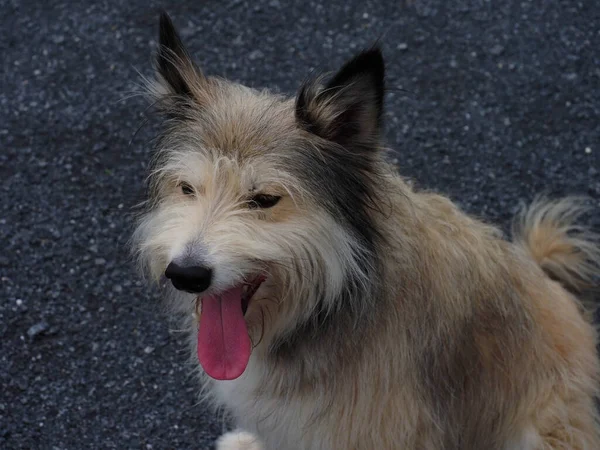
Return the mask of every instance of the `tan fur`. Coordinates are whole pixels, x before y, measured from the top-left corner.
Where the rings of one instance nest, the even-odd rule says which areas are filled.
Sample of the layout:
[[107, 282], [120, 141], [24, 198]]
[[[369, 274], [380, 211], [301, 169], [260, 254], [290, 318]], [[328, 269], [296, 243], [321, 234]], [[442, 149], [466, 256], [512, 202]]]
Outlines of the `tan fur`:
[[[297, 156], [298, 149], [316, 149], [322, 141], [296, 126], [292, 101], [200, 75], [190, 78], [194, 101], [185, 121], [173, 121], [163, 140], [154, 173], [151, 207], [140, 219], [135, 238], [141, 264], [158, 280], [169, 262], [191, 245], [217, 268], [212, 290], [222, 289], [261, 269], [269, 274], [253, 299], [245, 319], [255, 346], [244, 375], [232, 381], [209, 380], [198, 367], [207, 400], [230, 411], [241, 431], [221, 438], [220, 450], [254, 448], [297, 450], [599, 450], [600, 434], [594, 400], [598, 393], [600, 366], [596, 352], [597, 334], [582, 313], [580, 302], [564, 287], [578, 291], [590, 286], [600, 273], [597, 237], [572, 223], [583, 211], [580, 200], [538, 201], [516, 221], [514, 243], [506, 241], [499, 230], [463, 214], [449, 199], [434, 193], [418, 191], [396, 173], [380, 151], [374, 155], [373, 194], [379, 206], [368, 211], [382, 236], [375, 243], [381, 289], [376, 298], [363, 298], [359, 306], [340, 304], [339, 294], [351, 273], [356, 284], [372, 284], [370, 267], [360, 266], [361, 247], [352, 234], [323, 208], [304, 182], [285, 171], [281, 163]], [[273, 349], [287, 332], [315, 315], [318, 308], [324, 308], [323, 328], [316, 339], [301, 334], [306, 341], [275, 357]], [[197, 325], [196, 296], [170, 290], [171, 305], [189, 332], [192, 355], [196, 352]], [[255, 211], [243, 207], [249, 192], [258, 190], [284, 196], [280, 204], [269, 210]], [[168, 87], [154, 87], [154, 97], [168, 103]], [[183, 180], [195, 189], [195, 196], [184, 196], [177, 185]], [[329, 103], [317, 112], [328, 113]]]

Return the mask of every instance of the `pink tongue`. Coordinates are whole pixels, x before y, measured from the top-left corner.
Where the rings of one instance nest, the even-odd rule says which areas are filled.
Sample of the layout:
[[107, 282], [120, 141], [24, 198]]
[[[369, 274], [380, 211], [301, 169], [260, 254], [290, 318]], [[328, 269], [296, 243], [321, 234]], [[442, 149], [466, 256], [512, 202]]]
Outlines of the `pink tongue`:
[[198, 335], [198, 356], [200, 363], [208, 375], [217, 380], [232, 380], [238, 378], [245, 370], [249, 360], [251, 351], [251, 343], [242, 311], [242, 287], [234, 287], [216, 296], [203, 296]]

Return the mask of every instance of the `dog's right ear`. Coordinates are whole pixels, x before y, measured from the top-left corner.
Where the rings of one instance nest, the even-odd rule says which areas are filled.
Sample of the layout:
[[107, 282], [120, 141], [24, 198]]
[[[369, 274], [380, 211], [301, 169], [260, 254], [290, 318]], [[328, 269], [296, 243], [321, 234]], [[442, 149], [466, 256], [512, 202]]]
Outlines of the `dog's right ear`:
[[376, 148], [380, 136], [384, 91], [384, 76], [385, 70], [383, 57], [381, 51], [377, 46], [360, 53], [344, 65], [327, 84], [323, 85], [317, 80], [304, 85], [301, 89], [296, 100], [296, 118], [301, 127], [318, 136], [355, 150], [364, 149], [368, 151]]
[[185, 48], [178, 33], [170, 17], [166, 12], [162, 12], [160, 16], [159, 29], [159, 46], [156, 57], [156, 65], [159, 85], [161, 93], [174, 95], [193, 99], [196, 95], [194, 88], [206, 81], [203, 75], [193, 62], [189, 54]]

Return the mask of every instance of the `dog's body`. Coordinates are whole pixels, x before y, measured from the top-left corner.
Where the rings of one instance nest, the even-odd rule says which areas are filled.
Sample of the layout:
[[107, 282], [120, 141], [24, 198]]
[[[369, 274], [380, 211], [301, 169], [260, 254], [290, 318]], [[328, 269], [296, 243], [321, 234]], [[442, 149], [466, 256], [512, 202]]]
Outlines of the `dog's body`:
[[[345, 65], [326, 86], [308, 84], [294, 101], [205, 76], [192, 64], [167, 16], [162, 17], [157, 81], [150, 89], [168, 121], [153, 176], [152, 200], [135, 233], [141, 261], [156, 279], [165, 272], [178, 290], [170, 290], [171, 305], [182, 317], [204, 370], [200, 370], [207, 396], [231, 412], [243, 433], [225, 435], [219, 449], [321, 449], [489, 450], [600, 449], [600, 430], [594, 405], [600, 371], [596, 350], [596, 334], [571, 291], [583, 290], [598, 274], [599, 251], [594, 236], [571, 222], [583, 210], [579, 201], [538, 202], [519, 218], [513, 243], [503, 240], [500, 231], [465, 215], [445, 197], [413, 189], [386, 163], [379, 136], [383, 91], [383, 63], [379, 50], [366, 51]], [[249, 352], [246, 333], [254, 346]]]

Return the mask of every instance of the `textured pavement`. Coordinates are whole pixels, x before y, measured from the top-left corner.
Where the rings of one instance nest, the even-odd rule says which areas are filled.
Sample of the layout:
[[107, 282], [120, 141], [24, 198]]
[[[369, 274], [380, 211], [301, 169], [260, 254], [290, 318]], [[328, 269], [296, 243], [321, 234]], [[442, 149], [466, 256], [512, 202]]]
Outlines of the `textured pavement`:
[[227, 76], [250, 85], [272, 87], [291, 93], [312, 70], [333, 69], [355, 51], [380, 38], [388, 64], [387, 135], [402, 174], [415, 178], [419, 184], [448, 193], [468, 211], [505, 226], [518, 204], [539, 192], [588, 194], [600, 208], [600, 11], [595, 1], [527, 0], [426, 0], [374, 2], [362, 1], [295, 2], [282, 0], [154, 2], [108, 0], [101, 2], [0, 0], [0, 449], [208, 449], [225, 425], [198, 402], [182, 336], [168, 326], [156, 297], [133, 270], [128, 253], [132, 207], [143, 198], [145, 171], [157, 122], [152, 120], [129, 142], [145, 116], [143, 99], [129, 96], [138, 81], [137, 71], [148, 76], [156, 41], [159, 6], [170, 12], [192, 54], [207, 73]]

